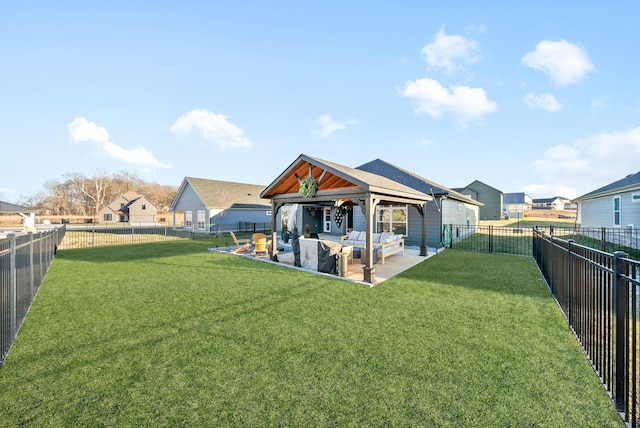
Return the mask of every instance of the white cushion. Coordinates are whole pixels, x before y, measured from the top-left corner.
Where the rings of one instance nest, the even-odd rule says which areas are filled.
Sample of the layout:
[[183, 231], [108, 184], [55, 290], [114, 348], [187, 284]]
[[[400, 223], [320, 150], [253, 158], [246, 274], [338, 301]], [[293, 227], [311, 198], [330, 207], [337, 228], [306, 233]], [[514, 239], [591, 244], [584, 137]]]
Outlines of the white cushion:
[[353, 230], [349, 233], [348, 238], [348, 239], [353, 241], [357, 241], [359, 236], [360, 232], [355, 230]]
[[366, 231], [360, 231], [358, 237], [357, 241], [366, 241]]
[[383, 243], [388, 244], [397, 240], [397, 236], [395, 235], [391, 235], [387, 237], [386, 238]]
[[389, 232], [383, 232], [380, 236], [379, 242], [382, 243], [386, 243], [388, 238], [391, 237], [393, 237], [393, 234]]

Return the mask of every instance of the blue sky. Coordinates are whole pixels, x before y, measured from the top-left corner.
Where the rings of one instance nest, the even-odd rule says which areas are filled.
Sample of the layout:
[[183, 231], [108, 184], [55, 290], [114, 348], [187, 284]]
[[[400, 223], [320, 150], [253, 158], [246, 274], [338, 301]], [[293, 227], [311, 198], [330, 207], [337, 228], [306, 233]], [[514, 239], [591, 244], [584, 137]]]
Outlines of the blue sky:
[[462, 187], [477, 179], [505, 192], [526, 192], [534, 198], [557, 196], [576, 197], [640, 170], [640, 24], [640, 1], [450, 1], [446, 2], [304, 1], [290, 2], [178, 1], [23, 1], [0, 2], [0, 135], [2, 163], [0, 199], [12, 202], [43, 190], [47, 180], [61, 180], [66, 173], [135, 172], [146, 181], [178, 186], [185, 176], [268, 185], [302, 153], [353, 167], [379, 158], [448, 187]]

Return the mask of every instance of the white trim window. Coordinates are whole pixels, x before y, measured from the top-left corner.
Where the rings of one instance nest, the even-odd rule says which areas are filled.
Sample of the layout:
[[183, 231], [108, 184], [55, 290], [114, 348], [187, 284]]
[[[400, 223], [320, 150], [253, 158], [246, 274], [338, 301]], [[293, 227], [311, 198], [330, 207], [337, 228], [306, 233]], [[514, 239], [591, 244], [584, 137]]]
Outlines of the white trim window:
[[620, 227], [621, 225], [621, 196], [617, 196], [613, 198], [613, 226], [616, 227]]
[[203, 210], [198, 210], [197, 213], [197, 229], [200, 230], [204, 230], [205, 228], [205, 211]]
[[406, 205], [402, 206], [380, 206], [376, 207], [376, 229], [377, 233], [388, 232], [405, 236], [407, 236], [408, 228], [408, 210]]
[[323, 232], [328, 233], [332, 232], [331, 231], [331, 207], [324, 207], [323, 212]]
[[192, 222], [193, 218], [192, 215], [192, 211], [185, 211], [184, 216], [184, 227], [185, 229], [189, 229], [192, 228]]

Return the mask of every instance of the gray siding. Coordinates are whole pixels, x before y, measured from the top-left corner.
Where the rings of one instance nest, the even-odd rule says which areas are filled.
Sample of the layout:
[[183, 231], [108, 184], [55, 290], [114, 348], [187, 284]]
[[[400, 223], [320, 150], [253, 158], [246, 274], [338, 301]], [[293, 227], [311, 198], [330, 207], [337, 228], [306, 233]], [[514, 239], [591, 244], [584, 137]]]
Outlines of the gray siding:
[[209, 223], [216, 226], [212, 230], [217, 230], [217, 225], [222, 223], [222, 230], [235, 230], [235, 229], [239, 222], [243, 222], [256, 223], [258, 227], [262, 228], [265, 223], [267, 228], [271, 228], [271, 215], [266, 215], [269, 210], [263, 209], [229, 209], [210, 217]]
[[[431, 248], [441, 248], [442, 244], [441, 240], [442, 222], [443, 217], [435, 203], [429, 202], [427, 205], [427, 217], [426, 221], [427, 225], [426, 234], [427, 246]], [[470, 224], [477, 224], [478, 207], [451, 200], [445, 200], [443, 205], [450, 213], [448, 218], [452, 220], [457, 220], [462, 223], [453, 222], [457, 224], [467, 224], [467, 208], [470, 208]], [[408, 228], [404, 243], [408, 246], [417, 246], [421, 245], [422, 228], [422, 218], [416, 207], [408, 206]], [[354, 230], [365, 230], [366, 226], [364, 216], [360, 208], [357, 205], [354, 209]], [[463, 208], [458, 210], [460, 204]]]
[[483, 183], [476, 181], [460, 191], [461, 194], [469, 195], [474, 199], [484, 204], [479, 211], [479, 219], [486, 220], [500, 220], [503, 207], [502, 196], [502, 192], [499, 191]]
[[610, 195], [595, 199], [580, 202], [579, 211], [580, 209], [580, 225], [583, 227], [603, 227], [610, 228], [614, 227], [614, 223], [613, 201], [615, 197], [621, 196], [620, 227], [624, 228], [631, 224], [636, 228], [640, 228], [640, 203], [636, 203], [632, 202], [632, 193], [628, 192], [617, 195]]
[[180, 196], [180, 198], [175, 205], [174, 211], [192, 211], [205, 210], [206, 208], [204, 203], [190, 185], [187, 185]]

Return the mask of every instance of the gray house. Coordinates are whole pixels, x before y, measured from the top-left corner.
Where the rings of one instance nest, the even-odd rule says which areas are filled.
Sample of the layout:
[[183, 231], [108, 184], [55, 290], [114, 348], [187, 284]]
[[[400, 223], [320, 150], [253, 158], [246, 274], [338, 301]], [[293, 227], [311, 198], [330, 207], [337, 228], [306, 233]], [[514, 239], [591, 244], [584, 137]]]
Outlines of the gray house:
[[146, 196], [140, 195], [134, 192], [128, 192], [113, 201], [99, 212], [99, 222], [104, 223], [108, 223], [127, 222], [131, 224], [154, 224], [157, 220], [158, 209]]
[[575, 209], [575, 206], [570, 199], [559, 196], [556, 196], [551, 198], [539, 198], [533, 199], [533, 209], [538, 209], [561, 210], [566, 210]]
[[[380, 175], [411, 188], [432, 196], [434, 201], [426, 203], [427, 239], [427, 246], [440, 249], [443, 245], [442, 231], [444, 225], [455, 225], [478, 226], [482, 203], [460, 193], [379, 159], [377, 159], [356, 168], [357, 169]], [[420, 217], [413, 207], [408, 213], [408, 234], [404, 241], [409, 245], [417, 245], [419, 237]], [[357, 226], [360, 218], [356, 218]]]
[[593, 227], [602, 228], [625, 228], [635, 230], [640, 226], [640, 171], [614, 182], [574, 199], [577, 204], [577, 214], [576, 225], [587, 228]]
[[476, 180], [462, 188], [455, 188], [454, 190], [475, 200], [480, 202], [484, 205], [480, 207], [479, 216], [481, 220], [498, 220], [502, 218], [502, 214], [504, 210], [503, 203], [503, 192], [478, 180]]
[[513, 193], [507, 193], [503, 195], [503, 211], [507, 213], [510, 218], [524, 218], [531, 209], [533, 209], [533, 199], [527, 194], [523, 192], [517, 192]]
[[178, 227], [179, 223], [177, 216], [181, 217], [183, 228], [199, 232], [226, 231], [237, 230], [239, 222], [255, 223], [261, 228], [265, 225], [270, 228], [271, 220], [271, 206], [269, 201], [260, 198], [260, 194], [266, 186], [189, 177], [185, 177], [178, 190], [170, 208], [173, 213], [173, 228]]

